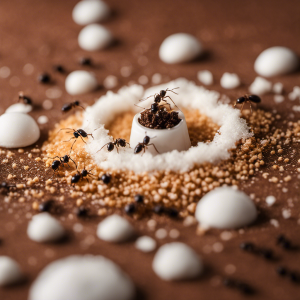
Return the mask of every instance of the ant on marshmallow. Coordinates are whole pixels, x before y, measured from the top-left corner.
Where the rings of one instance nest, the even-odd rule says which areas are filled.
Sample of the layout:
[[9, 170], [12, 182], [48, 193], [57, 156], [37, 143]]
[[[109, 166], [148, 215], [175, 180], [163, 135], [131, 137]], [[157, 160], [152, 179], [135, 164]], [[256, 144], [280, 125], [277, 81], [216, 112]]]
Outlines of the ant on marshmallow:
[[252, 103], [254, 103], [256, 104], [261, 102], [261, 98], [259, 96], [255, 95], [246, 95], [241, 97], [240, 97], [237, 99], [235, 104], [234, 105], [235, 108], [237, 104], [242, 104], [241, 111], [243, 110], [245, 102], [249, 102], [251, 111], [252, 114]]
[[124, 139], [118, 138], [116, 139], [112, 142], [110, 142], [101, 147], [102, 148], [97, 151], [97, 152], [101, 151], [107, 144], [107, 150], [110, 152], [114, 150], [114, 147], [116, 147], [118, 153], [119, 153], [118, 148], [121, 147], [126, 147], [126, 145], [127, 143], [130, 147], [130, 144]]
[[[140, 153], [143, 149], [144, 151], [142, 155], [144, 154], [147, 148], [147, 147], [152, 145], [155, 149], [157, 152], [158, 154], [159, 152], [156, 147], [153, 143], [149, 144], [150, 143], [150, 139], [151, 139], [148, 135], [147, 137], [147, 132], [145, 132], [145, 136], [142, 143], [138, 143], [135, 148], [134, 150], [134, 154], [136, 154]], [[155, 138], [154, 136], [152, 139]]]

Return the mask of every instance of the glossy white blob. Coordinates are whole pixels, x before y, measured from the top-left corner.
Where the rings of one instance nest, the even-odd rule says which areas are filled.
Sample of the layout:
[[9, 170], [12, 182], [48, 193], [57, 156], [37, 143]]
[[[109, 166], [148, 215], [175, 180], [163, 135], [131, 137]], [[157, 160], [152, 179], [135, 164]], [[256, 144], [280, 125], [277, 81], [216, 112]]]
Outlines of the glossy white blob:
[[22, 278], [22, 274], [18, 263], [14, 260], [7, 256], [0, 256], [0, 286], [5, 286], [13, 284], [18, 282]]
[[86, 1], [81, 1], [77, 3], [73, 10], [72, 15], [74, 22], [80, 25], [88, 25], [88, 24], [100, 22], [107, 19], [110, 13], [110, 10], [107, 4], [100, 0], [84, 0]]
[[[169, 129], [153, 129], [147, 128], [143, 126], [138, 122], [138, 118], [140, 117], [140, 113], [136, 114], [133, 120], [132, 126], [131, 130], [130, 141], [131, 148], [135, 148], [138, 143], [142, 142], [145, 136], [146, 131], [149, 138], [156, 137], [153, 141], [157, 150], [157, 152], [153, 146], [149, 145], [145, 151], [154, 155], [160, 154], [173, 151], [173, 150], [184, 151], [188, 150], [191, 146], [191, 142], [189, 136], [187, 125], [183, 113], [179, 110], [179, 117], [182, 119], [180, 123], [174, 127]], [[152, 143], [151, 139], [150, 140], [150, 144]]]
[[40, 136], [40, 130], [37, 124], [34, 119], [30, 116], [26, 114], [22, 113], [6, 113], [0, 116], [0, 146], [8, 148], [15, 148], [26, 147], [36, 143]]
[[46, 213], [41, 213], [34, 216], [33, 217], [31, 221], [29, 222], [27, 230], [27, 234], [30, 239], [36, 242], [42, 243], [45, 242], [54, 242], [59, 240], [65, 235], [65, 231], [61, 224], [60, 224], [58, 220], [57, 220], [49, 214], [45, 212]]
[[220, 83], [223, 88], [228, 89], [233, 89], [239, 87], [241, 83], [239, 76], [237, 74], [231, 73], [225, 72], [221, 78]]
[[213, 190], [208, 193], [198, 202], [195, 214], [196, 218], [202, 227], [208, 228], [210, 227], [215, 228], [230, 229], [239, 228], [250, 224], [257, 218], [257, 211], [255, 206], [251, 199], [243, 192], [227, 187], [221, 187]]
[[27, 113], [31, 111], [32, 111], [32, 106], [27, 104], [21, 103], [16, 103], [10, 106], [6, 109], [5, 113], [10, 113], [14, 112], [19, 113]]
[[164, 280], [168, 281], [179, 280], [183, 280], [192, 279], [197, 277], [201, 274], [203, 269], [202, 260], [194, 250], [184, 243], [175, 242], [161, 246], [155, 255], [152, 265], [153, 269], [157, 276]]
[[29, 294], [29, 300], [129, 300], [134, 298], [135, 292], [134, 286], [130, 278], [113, 262], [102, 256], [97, 256], [88, 255], [84, 256], [71, 256], [54, 262], [48, 265], [39, 275], [31, 287]]
[[194, 59], [200, 55], [202, 51], [202, 47], [200, 42], [193, 36], [189, 34], [183, 33], [178, 33], [168, 36], [163, 42], [160, 47], [159, 52], [159, 56], [162, 61], [169, 64], [172, 64], [188, 62]]
[[143, 252], [150, 252], [154, 250], [155, 250], [156, 246], [156, 241], [152, 238], [148, 236], [142, 236], [138, 238], [135, 243], [135, 247], [139, 250]]
[[65, 83], [65, 87], [67, 92], [72, 95], [77, 95], [81, 94], [88, 93], [96, 89], [98, 85], [97, 81], [95, 77], [92, 73], [86, 71], [80, 70], [76, 71], [74, 71], [67, 76]]
[[206, 85], [212, 85], [213, 83], [213, 75], [210, 71], [206, 70], [202, 70], [204, 71], [200, 71], [197, 73], [197, 77], [200, 82]]
[[255, 78], [254, 82], [250, 85], [249, 90], [249, 91], [251, 94], [262, 95], [266, 94], [272, 91], [272, 83], [269, 81], [259, 76]]
[[120, 242], [124, 242], [128, 240], [132, 237], [134, 233], [134, 229], [130, 223], [125, 219], [122, 217], [118, 215], [114, 214], [106, 218], [101, 222], [99, 224], [97, 230], [97, 236], [101, 239], [109, 242], [113, 242], [117, 243]]
[[299, 60], [296, 54], [290, 49], [285, 47], [281, 47], [277, 46], [278, 47], [272, 47], [265, 50], [258, 56], [255, 62], [254, 67], [255, 71], [260, 75], [265, 77], [269, 77], [287, 74], [292, 72], [296, 70], [299, 64]]
[[96, 24], [91, 24], [82, 29], [79, 34], [78, 39], [79, 46], [83, 49], [87, 51], [95, 51], [103, 49], [107, 47], [112, 42], [113, 38], [110, 32], [104, 27], [100, 25]]

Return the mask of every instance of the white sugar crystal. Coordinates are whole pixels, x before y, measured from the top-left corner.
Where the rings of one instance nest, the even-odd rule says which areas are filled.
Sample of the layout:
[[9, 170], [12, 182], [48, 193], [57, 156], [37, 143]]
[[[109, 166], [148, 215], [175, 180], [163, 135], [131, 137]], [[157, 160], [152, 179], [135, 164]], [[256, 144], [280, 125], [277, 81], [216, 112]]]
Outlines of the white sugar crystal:
[[0, 146], [7, 148], [15, 148], [26, 147], [36, 143], [40, 136], [40, 130], [37, 124], [34, 119], [30, 116], [26, 114], [22, 113], [6, 113], [0, 116]]
[[282, 211], [282, 215], [284, 219], [289, 219], [291, 216], [291, 210], [289, 209], [283, 209]]
[[288, 94], [288, 98], [292, 101], [297, 100], [295, 99], [300, 99], [300, 87], [298, 86], [294, 86], [293, 90], [292, 92]]
[[162, 75], [158, 73], [155, 73], [152, 77], [152, 83], [155, 84], [160, 84], [162, 80]]
[[231, 73], [225, 72], [227, 73], [224, 73], [220, 81], [221, 86], [226, 89], [233, 89], [239, 87], [241, 83], [239, 76], [237, 74]]
[[14, 104], [13, 104], [7, 108], [5, 112], [8, 113], [27, 113], [31, 111], [32, 111], [32, 105], [30, 105], [22, 103], [16, 103]]
[[255, 71], [260, 75], [265, 77], [269, 77], [287, 74], [292, 72], [298, 68], [299, 62], [297, 55], [290, 49], [285, 47], [281, 47], [277, 46], [278, 47], [272, 47], [265, 50], [258, 56], [255, 62], [254, 67]]
[[159, 56], [162, 61], [166, 63], [171, 64], [182, 63], [190, 61], [194, 59], [200, 55], [202, 51], [202, 47], [199, 41], [193, 36], [189, 34], [183, 33], [179, 33], [168, 36], [163, 42], [160, 47], [159, 52]]
[[148, 236], [142, 236], [138, 238], [135, 243], [135, 247], [139, 250], [143, 252], [150, 252], [154, 250], [155, 250], [156, 246], [156, 241], [152, 238]]
[[97, 81], [95, 77], [92, 73], [86, 71], [78, 70], [79, 71], [74, 71], [69, 74], [66, 79], [65, 84], [66, 91], [71, 95], [77, 95], [91, 92], [91, 91], [95, 90], [98, 85]]
[[[218, 100], [220, 95], [214, 91], [209, 91], [202, 87], [197, 86], [192, 82], [181, 78], [170, 82], [144, 90], [143, 86], [137, 85], [121, 88], [116, 94], [109, 91], [106, 95], [101, 97], [93, 106], [87, 107], [84, 116], [84, 122], [82, 128], [88, 132], [93, 132], [94, 140], [89, 140], [86, 149], [93, 157], [99, 166], [104, 169], [128, 169], [138, 173], [148, 171], [169, 169], [170, 170], [184, 172], [192, 168], [196, 164], [207, 162], [213, 163], [230, 157], [229, 150], [236, 147], [236, 142], [242, 138], [248, 138], [252, 136], [244, 119], [240, 118], [240, 111], [227, 104], [220, 103]], [[143, 156], [134, 154], [132, 149], [126, 147], [119, 150], [119, 155], [116, 150], [109, 152], [104, 149], [101, 151], [97, 151], [105, 144], [113, 140], [109, 133], [105, 128], [108, 123], [114, 120], [117, 115], [130, 111], [134, 111], [141, 110], [133, 106], [142, 98], [156, 93], [163, 89], [181, 87], [177, 91], [179, 95], [168, 93], [176, 104], [182, 108], [199, 110], [203, 114], [207, 115], [214, 122], [220, 126], [219, 132], [210, 143], [199, 142], [197, 146], [193, 147], [186, 151], [173, 151], [153, 156], [151, 153], [146, 152]], [[142, 103], [144, 107], [149, 107], [154, 98], [150, 98]]]
[[61, 224], [60, 224], [58, 220], [57, 220], [48, 213], [44, 212], [46, 213], [41, 213], [34, 216], [33, 217], [31, 221], [29, 222], [27, 230], [27, 234], [30, 239], [36, 242], [42, 243], [47, 242], [54, 242], [59, 240], [65, 235], [65, 231]]
[[197, 77], [200, 82], [206, 85], [212, 85], [213, 83], [213, 75], [210, 71], [206, 70], [202, 70], [204, 71], [200, 71], [197, 73]]
[[250, 93], [258, 95], [262, 95], [268, 93], [272, 91], [272, 83], [265, 79], [261, 77], [256, 77], [253, 83], [250, 85], [249, 90]]
[[86, 256], [71, 256], [53, 262], [43, 269], [31, 286], [28, 300], [94, 300], [98, 299], [121, 300], [129, 300], [134, 298], [135, 294], [135, 288], [130, 278], [112, 261], [102, 256], [84, 255]]
[[107, 89], [110, 89], [115, 88], [118, 84], [118, 79], [117, 77], [113, 75], [110, 75], [106, 77], [103, 82], [103, 86]]
[[134, 229], [130, 223], [125, 219], [122, 217], [118, 215], [114, 214], [106, 218], [102, 221], [99, 224], [97, 230], [97, 236], [101, 239], [110, 242], [116, 242], [114, 243], [124, 242], [130, 239], [134, 234]]
[[158, 239], [162, 239], [166, 238], [168, 233], [167, 233], [166, 229], [162, 228], [158, 229], [155, 233], [155, 237]]
[[72, 15], [74, 22], [80, 25], [86, 25], [103, 21], [107, 19], [110, 13], [110, 10], [106, 3], [100, 0], [84, 0], [86, 1], [81, 1], [77, 3], [73, 10]]
[[105, 27], [98, 24], [90, 24], [92, 25], [88, 25], [81, 30], [79, 34], [78, 39], [79, 46], [83, 49], [87, 51], [95, 51], [103, 49], [109, 46], [112, 42], [113, 38], [109, 30], [108, 31]]
[[277, 103], [282, 103], [284, 100], [284, 96], [280, 95], [274, 95], [274, 101]]
[[283, 84], [279, 82], [278, 82], [274, 84], [273, 87], [273, 92], [276, 94], [282, 94], [283, 90]]
[[6, 286], [11, 285], [18, 282], [22, 278], [22, 274], [19, 265], [16, 261], [11, 258], [7, 256], [0, 256], [0, 286]]
[[41, 116], [39, 116], [37, 120], [38, 123], [40, 124], [44, 124], [48, 123], [49, 120], [47, 116], [43, 115]]
[[275, 197], [270, 195], [271, 196], [267, 196], [265, 200], [268, 206], [272, 206], [276, 201], [276, 198]]
[[160, 247], [155, 256], [152, 265], [153, 269], [157, 276], [166, 281], [183, 280], [192, 279], [197, 277], [201, 274], [203, 269], [202, 260], [194, 250], [187, 245], [179, 242], [172, 243], [166, 244]]
[[195, 214], [196, 218], [202, 227], [222, 228], [233, 229], [249, 225], [257, 218], [257, 211], [255, 206], [251, 199], [243, 192], [227, 187], [221, 187], [213, 190], [208, 193], [198, 202]]

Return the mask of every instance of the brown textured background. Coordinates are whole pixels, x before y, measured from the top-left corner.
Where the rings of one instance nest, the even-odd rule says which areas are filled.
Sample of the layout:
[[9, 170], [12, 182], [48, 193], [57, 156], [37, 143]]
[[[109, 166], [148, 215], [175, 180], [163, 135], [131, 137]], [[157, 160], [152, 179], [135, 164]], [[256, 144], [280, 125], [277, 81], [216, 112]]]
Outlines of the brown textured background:
[[[82, 27], [73, 22], [71, 15], [76, 0], [1, 0], [0, 5], [0, 68], [5, 65], [11, 69], [11, 76], [6, 79], [0, 78], [0, 113], [16, 100], [20, 90], [32, 97], [34, 103], [40, 104], [46, 99], [45, 90], [55, 84], [65, 92], [59, 100], [53, 100], [54, 108], [46, 114], [51, 118], [49, 124], [41, 126], [43, 134], [39, 146], [45, 140], [48, 129], [61, 119], [60, 108], [62, 104], [76, 99], [64, 91], [65, 75], [53, 72], [51, 67], [55, 64], [62, 64], [68, 72], [78, 69], [94, 70], [100, 83], [108, 75], [113, 74], [119, 78], [118, 88], [144, 74], [150, 77], [155, 73], [160, 73], [172, 79], [182, 76], [196, 81], [197, 70], [208, 69], [214, 74], [215, 82], [211, 88], [234, 98], [246, 92], [248, 86], [256, 76], [253, 67], [254, 60], [263, 49], [277, 45], [288, 46], [300, 55], [300, 0], [277, 1], [273, 0], [247, 1], [234, 0], [204, 1], [189, 0], [181, 1], [159, 0], [144, 1], [130, 0], [126, 1], [110, 0], [106, 1], [113, 10], [113, 15], [105, 24], [119, 41], [107, 50], [96, 53], [86, 53], [77, 46], [77, 35]], [[0, 255], [9, 255], [18, 261], [27, 276], [27, 282], [15, 287], [0, 289], [0, 300], [25, 300], [31, 283], [41, 269], [51, 261], [71, 254], [88, 253], [104, 255], [116, 262], [131, 276], [139, 291], [139, 299], [159, 300], [168, 299], [242, 299], [247, 297], [224, 287], [212, 287], [211, 279], [225, 274], [224, 269], [227, 264], [234, 264], [237, 270], [233, 277], [247, 282], [258, 291], [253, 299], [299, 299], [300, 287], [278, 276], [274, 270], [276, 266], [283, 264], [300, 271], [300, 255], [298, 251], [286, 252], [275, 245], [275, 237], [282, 231], [295, 242], [299, 241], [300, 231], [296, 221], [299, 217], [299, 180], [296, 173], [291, 173], [293, 162], [287, 168], [294, 179], [278, 188], [257, 176], [253, 184], [250, 180], [239, 187], [249, 194], [253, 192], [260, 201], [258, 205], [262, 213], [257, 223], [246, 231], [244, 235], [235, 234], [235, 238], [227, 242], [221, 241], [224, 246], [223, 253], [203, 254], [202, 246], [220, 241], [218, 230], [212, 231], [203, 237], [195, 236], [195, 226], [186, 229], [178, 222], [156, 217], [158, 228], [178, 228], [181, 233], [179, 240], [192, 246], [203, 257], [206, 267], [206, 274], [201, 278], [191, 282], [169, 283], [163, 282], [154, 275], [151, 266], [153, 254], [144, 254], [135, 250], [133, 243], [113, 245], [97, 240], [87, 249], [82, 246], [82, 241], [88, 236], [94, 236], [99, 217], [86, 220], [69, 219], [73, 199], [68, 199], [65, 211], [59, 218], [70, 233], [69, 241], [55, 245], [37, 244], [28, 240], [26, 233], [27, 222], [26, 213], [31, 211], [31, 203], [21, 204], [17, 203], [5, 204], [1, 195], [0, 202]], [[158, 59], [158, 47], [165, 37], [176, 32], [192, 33], [202, 41], [206, 54], [195, 62], [179, 65], [166, 65]], [[250, 240], [260, 245], [274, 249], [279, 261], [271, 262], [240, 251], [238, 245], [243, 240]], [[286, 118], [290, 114], [292, 105], [298, 104], [287, 99], [280, 105], [274, 103], [272, 94], [263, 97], [262, 107], [268, 110], [275, 109]], [[238, 73], [244, 85], [236, 90], [226, 91], [220, 87], [219, 80], [225, 71]], [[290, 92], [295, 85], [299, 85], [300, 74], [296, 73], [271, 80], [275, 82], [283, 82], [286, 92]], [[26, 173], [23, 169], [13, 171], [10, 164], [0, 164], [0, 179], [4, 180], [12, 171], [20, 177]], [[296, 202], [291, 219], [283, 220], [280, 209], [287, 206], [288, 198]], [[93, 93], [78, 97], [82, 102], [91, 103], [106, 92], [103, 88]], [[48, 85], [38, 84], [36, 78], [43, 71], [49, 72], [54, 82]], [[83, 56], [92, 57], [94, 64], [93, 68], [78, 66], [78, 59]], [[143, 55], [148, 58], [148, 64], [142, 67], [138, 63], [140, 45], [148, 49]], [[142, 220], [134, 224], [141, 234], [154, 235], [146, 227], [146, 221]], [[133, 72], [129, 79], [120, 76], [120, 67], [133, 65]], [[271, 194], [275, 195], [278, 202], [271, 208], [265, 208], [264, 199]], [[23, 75], [23, 66], [29, 62], [35, 67], [31, 76]], [[82, 222], [84, 227], [83, 233], [72, 233], [73, 223]], [[32, 174], [38, 173], [47, 178], [41, 164], [33, 166]], [[267, 222], [271, 218], [277, 218], [281, 227], [277, 230]], [[10, 78], [17, 75], [21, 84], [15, 88], [10, 85]], [[45, 113], [40, 106], [30, 114], [36, 118]], [[288, 187], [288, 193], [282, 193], [282, 187]], [[299, 146], [294, 158], [299, 160]], [[295, 114], [294, 122], [300, 116]], [[171, 240], [167, 238], [159, 244]]]

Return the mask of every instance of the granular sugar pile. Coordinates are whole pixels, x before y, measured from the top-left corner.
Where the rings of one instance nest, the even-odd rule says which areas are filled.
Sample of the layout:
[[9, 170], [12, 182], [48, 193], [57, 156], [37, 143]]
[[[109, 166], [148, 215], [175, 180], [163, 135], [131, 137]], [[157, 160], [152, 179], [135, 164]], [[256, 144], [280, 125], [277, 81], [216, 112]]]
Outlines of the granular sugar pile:
[[[263, 172], [263, 178], [277, 184], [279, 180], [290, 181], [291, 175], [285, 176], [280, 170], [283, 166], [272, 167], [274, 159], [280, 164], [287, 164], [289, 160], [284, 149], [300, 142], [300, 121], [295, 123], [288, 123], [289, 129], [285, 132], [272, 126], [276, 117], [271, 113], [256, 109], [251, 115], [249, 110], [243, 110], [243, 117], [254, 134], [253, 138], [241, 139], [230, 153], [230, 158], [217, 164], [206, 163], [196, 166], [188, 172], [182, 173], [171, 171], [160, 171], [136, 173], [126, 170], [104, 170], [99, 167], [85, 149], [85, 144], [79, 140], [75, 143], [71, 156], [77, 163], [79, 172], [82, 168], [91, 169], [96, 178], [89, 178], [89, 182], [83, 180], [76, 184], [74, 189], [70, 187], [69, 191], [72, 198], [77, 199], [75, 204], [79, 206], [85, 203], [97, 210], [99, 215], [105, 215], [115, 208], [120, 208], [134, 202], [134, 197], [138, 194], [144, 196], [143, 205], [138, 205], [132, 214], [136, 219], [145, 213], [160, 206], [174, 208], [179, 211], [179, 215], [183, 217], [194, 213], [197, 201], [206, 193], [216, 187], [224, 185], [238, 185], [240, 181], [244, 181], [258, 173], [260, 169], [271, 168], [278, 169], [278, 177], [268, 178], [269, 173]], [[72, 136], [63, 131], [57, 132], [60, 128], [80, 128], [81, 120], [79, 116], [72, 116], [62, 122], [50, 133], [48, 142], [43, 146], [47, 168], [51, 166], [53, 160], [48, 158], [69, 153], [72, 140], [67, 143], [62, 141], [68, 140]], [[200, 114], [197, 110], [185, 111], [189, 132], [193, 145], [200, 141], [211, 141], [219, 126], [206, 116]], [[114, 139], [121, 136], [128, 139], [130, 132], [133, 113], [129, 112], [119, 116], [107, 126]], [[71, 184], [71, 178], [77, 171], [73, 169], [61, 168], [57, 175], [58, 180]], [[100, 179], [103, 174], [111, 174], [111, 181], [107, 184]], [[293, 152], [294, 160], [298, 159]], [[266, 156], [270, 159], [266, 164]], [[300, 172], [300, 161], [298, 171]]]

